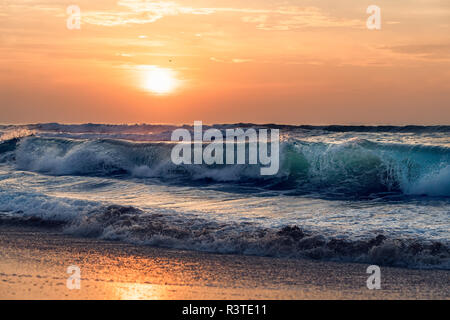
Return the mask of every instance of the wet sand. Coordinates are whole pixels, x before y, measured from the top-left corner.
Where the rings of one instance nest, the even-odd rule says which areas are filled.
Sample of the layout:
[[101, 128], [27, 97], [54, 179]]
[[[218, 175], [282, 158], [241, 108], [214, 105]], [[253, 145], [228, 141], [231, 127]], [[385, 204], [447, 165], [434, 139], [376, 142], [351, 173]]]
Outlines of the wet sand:
[[[93, 239], [87, 239], [64, 235], [56, 228], [49, 229], [0, 225], [0, 299], [450, 299], [450, 271], [440, 270], [416, 270], [382, 267], [382, 290], [369, 290], [366, 285], [368, 265], [361, 264], [229, 255], [222, 255], [139, 246]], [[69, 275], [65, 272], [70, 265], [77, 265], [81, 270], [81, 290], [69, 290], [65, 284]]]

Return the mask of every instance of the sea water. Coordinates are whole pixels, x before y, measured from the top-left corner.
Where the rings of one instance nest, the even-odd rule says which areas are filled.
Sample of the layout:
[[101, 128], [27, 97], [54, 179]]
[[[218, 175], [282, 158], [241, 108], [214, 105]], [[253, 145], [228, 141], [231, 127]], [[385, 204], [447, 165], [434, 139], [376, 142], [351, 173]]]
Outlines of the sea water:
[[[294, 126], [241, 124], [211, 126], [224, 131], [231, 128], [280, 129], [280, 168], [275, 176], [261, 176], [260, 165], [174, 165], [170, 156], [174, 143], [170, 141], [171, 133], [179, 127], [168, 125], [116, 125], [94, 124], [70, 125], [53, 123], [29, 125], [0, 125], [0, 223], [60, 225], [65, 233], [145, 245], [211, 252], [372, 263], [404, 267], [450, 269], [449, 233], [450, 225], [450, 126]], [[185, 125], [186, 129], [193, 131], [192, 126]]]

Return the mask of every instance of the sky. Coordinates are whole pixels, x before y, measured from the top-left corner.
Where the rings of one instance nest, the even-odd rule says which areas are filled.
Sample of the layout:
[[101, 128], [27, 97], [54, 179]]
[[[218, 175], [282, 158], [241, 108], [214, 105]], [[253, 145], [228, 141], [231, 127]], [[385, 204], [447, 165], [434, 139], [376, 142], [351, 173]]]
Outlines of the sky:
[[[189, 1], [103, 0], [0, 0], [0, 124], [50, 122], [73, 123], [192, 123], [196, 120], [213, 123], [355, 124], [450, 124], [450, 1], [446, 0], [269, 0], [193, 0]], [[381, 8], [381, 30], [369, 30], [365, 24], [370, 15], [366, 11], [371, 4]], [[72, 28], [74, 21], [66, 9], [72, 4], [81, 9], [80, 29]]]

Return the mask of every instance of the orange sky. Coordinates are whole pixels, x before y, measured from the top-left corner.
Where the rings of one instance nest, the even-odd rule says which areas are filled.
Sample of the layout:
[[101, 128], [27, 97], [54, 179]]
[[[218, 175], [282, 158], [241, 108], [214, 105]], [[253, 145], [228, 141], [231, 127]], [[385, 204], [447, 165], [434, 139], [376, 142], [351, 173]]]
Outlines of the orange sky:
[[[193, 0], [189, 1], [101, 0], [0, 0], [0, 123], [62, 122], [141, 123], [191, 123], [195, 120], [211, 123], [241, 122], [303, 124], [450, 124], [450, 1], [446, 0], [306, 0], [265, 0], [235, 1]], [[377, 4], [382, 12], [382, 30], [372, 32], [366, 28], [367, 6]], [[66, 26], [68, 5], [78, 5], [81, 10], [81, 30], [69, 30]], [[166, 92], [154, 92], [154, 87]]]

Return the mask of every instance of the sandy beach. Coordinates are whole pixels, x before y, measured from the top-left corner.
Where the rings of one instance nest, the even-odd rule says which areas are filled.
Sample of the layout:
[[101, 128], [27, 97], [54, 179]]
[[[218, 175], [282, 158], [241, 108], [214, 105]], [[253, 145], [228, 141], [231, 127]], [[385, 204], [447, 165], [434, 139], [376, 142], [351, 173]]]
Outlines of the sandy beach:
[[[151, 305], [163, 304], [177, 316], [215, 315], [183, 309], [193, 301], [218, 300], [229, 316], [280, 315], [287, 304], [296, 305], [293, 315], [304, 316], [304, 312], [297, 300], [411, 300], [450, 300], [450, 1], [293, 1], [197, 1], [144, 0], [98, 1], [1, 1], [0, 10], [0, 300], [72, 300], [115, 300], [152, 300]], [[253, 305], [228, 300], [260, 300], [254, 308], [274, 299], [278, 309], [250, 312]], [[388, 312], [369, 301], [366, 313]], [[319, 313], [336, 309], [313, 306], [312, 315], [319, 318]], [[238, 312], [229, 312], [228, 306], [245, 306]], [[345, 306], [345, 317], [357, 311]], [[132, 309], [119, 307], [129, 316]], [[144, 315], [154, 316], [151, 306]], [[198, 310], [213, 310], [201, 305]]]
[[[416, 270], [382, 267], [382, 290], [368, 290], [366, 286], [367, 274], [367, 265], [291, 259], [280, 259], [248, 256], [222, 255], [138, 246], [92, 239], [78, 238], [62, 234], [58, 228], [19, 227], [3, 225], [0, 229], [0, 299], [7, 299], [450, 299], [450, 272], [443, 270]], [[81, 268], [81, 290], [69, 290], [66, 286], [67, 266], [75, 265]]]

